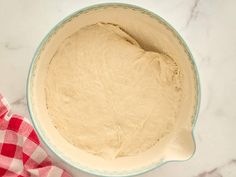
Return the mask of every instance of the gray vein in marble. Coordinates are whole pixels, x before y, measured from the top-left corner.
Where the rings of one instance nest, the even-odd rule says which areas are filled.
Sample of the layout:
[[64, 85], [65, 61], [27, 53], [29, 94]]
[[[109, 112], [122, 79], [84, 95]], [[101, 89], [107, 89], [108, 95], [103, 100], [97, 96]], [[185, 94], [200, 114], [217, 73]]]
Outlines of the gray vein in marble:
[[220, 107], [218, 108], [216, 108], [215, 112], [214, 110], [214, 115], [217, 117], [222, 117], [226, 115], [227, 115], [227, 111], [226, 113], [225, 110]]
[[224, 177], [218, 172], [218, 168], [214, 168], [213, 170], [206, 172], [201, 173], [196, 177]]
[[207, 102], [205, 108], [204, 107], [201, 113], [204, 114], [208, 111], [209, 111], [210, 108], [213, 100], [213, 93], [211, 85], [208, 85], [208, 89], [207, 87], [208, 92], [207, 95], [208, 93]]
[[232, 159], [230, 162], [231, 164], [235, 164], [236, 166], [236, 159]]
[[26, 105], [26, 103], [25, 98], [27, 97], [23, 96], [10, 103], [10, 105], [14, 106], [17, 105]]
[[224, 168], [225, 168], [231, 165], [236, 165], [236, 159], [231, 159], [230, 161], [223, 165], [218, 167], [216, 167], [209, 171], [205, 171], [201, 173], [194, 177], [223, 177], [220, 171]]
[[202, 138], [200, 134], [198, 132], [197, 135], [198, 139], [201, 143], [202, 139]]
[[3, 47], [6, 49], [11, 50], [17, 50], [23, 48], [21, 46], [12, 44], [9, 42], [3, 42], [1, 43], [0, 43], [2, 46]]
[[185, 27], [188, 27], [192, 21], [192, 20], [197, 18], [198, 14], [197, 8], [198, 8], [200, 0], [195, 0], [193, 6], [191, 8], [189, 18], [188, 16], [187, 21]]
[[208, 57], [201, 57], [202, 59], [201, 60], [201, 64], [204, 64], [209, 65], [211, 62], [211, 57], [207, 56]]

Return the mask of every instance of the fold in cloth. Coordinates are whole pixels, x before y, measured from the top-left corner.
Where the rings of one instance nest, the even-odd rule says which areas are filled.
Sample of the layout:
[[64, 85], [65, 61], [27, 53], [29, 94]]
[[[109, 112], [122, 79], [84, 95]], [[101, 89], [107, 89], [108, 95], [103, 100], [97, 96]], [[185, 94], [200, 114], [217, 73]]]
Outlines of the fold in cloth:
[[57, 166], [53, 165], [46, 152], [43, 148], [35, 131], [29, 121], [24, 117], [14, 114], [10, 114], [10, 108], [5, 98], [0, 94], [0, 176], [23, 177], [27, 177], [31, 176], [36, 177], [70, 177], [70, 175], [64, 170]]

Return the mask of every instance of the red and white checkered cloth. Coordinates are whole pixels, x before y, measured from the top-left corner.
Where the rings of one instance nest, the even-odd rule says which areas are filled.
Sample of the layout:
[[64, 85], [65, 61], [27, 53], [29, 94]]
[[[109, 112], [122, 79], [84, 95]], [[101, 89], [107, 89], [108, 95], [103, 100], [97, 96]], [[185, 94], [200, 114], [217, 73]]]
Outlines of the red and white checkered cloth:
[[71, 177], [65, 170], [53, 165], [49, 158], [49, 157], [42, 147], [38, 137], [35, 131], [28, 120], [21, 116], [15, 114], [11, 114], [9, 106], [6, 101], [4, 97], [0, 95], [0, 176], [11, 177], [30, 177], [28, 176], [37, 177]]

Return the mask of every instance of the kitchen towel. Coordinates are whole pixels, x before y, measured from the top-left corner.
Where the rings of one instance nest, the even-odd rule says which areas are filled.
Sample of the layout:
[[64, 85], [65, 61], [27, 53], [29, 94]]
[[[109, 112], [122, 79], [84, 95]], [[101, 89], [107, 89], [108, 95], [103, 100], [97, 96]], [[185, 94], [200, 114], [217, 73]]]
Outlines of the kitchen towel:
[[16, 114], [11, 113], [9, 105], [4, 97], [0, 93], [0, 176], [9, 177], [64, 177], [70, 177], [69, 173], [59, 167], [55, 166], [50, 160], [48, 155], [44, 149], [43, 149], [38, 137], [30, 122], [26, 118]]

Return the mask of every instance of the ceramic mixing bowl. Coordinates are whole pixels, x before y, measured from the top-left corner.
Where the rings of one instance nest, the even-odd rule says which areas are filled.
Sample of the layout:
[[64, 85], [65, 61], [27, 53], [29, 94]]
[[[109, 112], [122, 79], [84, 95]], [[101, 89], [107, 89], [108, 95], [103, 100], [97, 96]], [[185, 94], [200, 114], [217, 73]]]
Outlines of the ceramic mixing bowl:
[[[93, 174], [101, 176], [130, 176], [140, 174], [160, 166], [171, 161], [181, 161], [189, 159], [195, 151], [195, 144], [193, 131], [199, 109], [200, 97], [199, 80], [197, 70], [192, 56], [186, 44], [179, 34], [161, 17], [147, 10], [133, 5], [114, 3], [108, 3], [91, 6], [78, 11], [67, 17], [56, 25], [47, 35], [40, 44], [34, 56], [29, 73], [27, 88], [27, 93], [28, 105], [33, 124], [40, 137], [47, 147], [65, 163], [77, 169]], [[81, 28], [88, 25], [97, 23], [98, 22], [114, 23], [118, 25], [132, 36], [147, 50], [163, 52], [174, 58], [183, 71], [183, 90], [189, 94], [184, 95], [175, 127], [169, 135], [158, 144], [147, 151], [134, 156], [119, 158], [111, 160], [106, 160], [83, 151], [70, 144], [61, 136], [53, 125], [47, 111], [45, 93], [45, 80], [49, 63], [56, 50], [63, 40]]]

